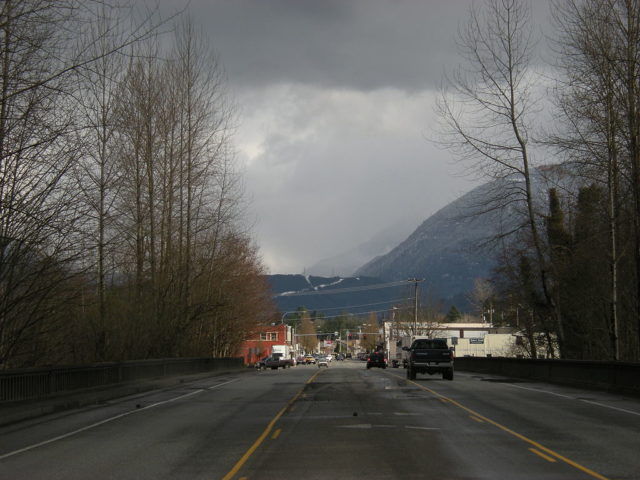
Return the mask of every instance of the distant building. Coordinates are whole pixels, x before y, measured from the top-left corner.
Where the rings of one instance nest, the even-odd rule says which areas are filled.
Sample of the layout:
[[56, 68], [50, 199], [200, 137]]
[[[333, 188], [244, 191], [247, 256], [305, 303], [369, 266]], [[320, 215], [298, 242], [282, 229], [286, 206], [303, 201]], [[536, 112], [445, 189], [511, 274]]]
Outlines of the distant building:
[[[417, 335], [423, 335], [432, 338], [445, 338], [450, 346], [454, 348], [457, 356], [516, 356], [520, 349], [518, 347], [522, 340], [516, 329], [509, 327], [496, 327], [489, 323], [480, 322], [474, 323], [457, 323], [420, 323], [416, 325]], [[413, 323], [385, 322], [383, 328], [385, 336], [385, 347], [390, 353], [390, 358], [400, 358], [401, 354], [396, 347], [401, 337], [413, 334]]]
[[292, 346], [292, 342], [293, 336], [292, 327], [284, 324], [259, 325], [241, 345], [238, 355], [243, 357], [245, 365], [252, 365], [257, 361], [267, 356], [271, 355], [273, 345], [287, 345]]

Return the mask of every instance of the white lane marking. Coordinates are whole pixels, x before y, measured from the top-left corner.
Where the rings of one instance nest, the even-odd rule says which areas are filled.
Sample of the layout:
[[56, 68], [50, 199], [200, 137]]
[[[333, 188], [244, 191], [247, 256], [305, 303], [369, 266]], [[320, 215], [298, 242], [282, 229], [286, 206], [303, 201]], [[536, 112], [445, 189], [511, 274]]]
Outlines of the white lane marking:
[[626, 413], [633, 415], [640, 416], [640, 412], [637, 412], [596, 402], [578, 398], [570, 396], [564, 395], [549, 391], [540, 389], [529, 388], [521, 386], [509, 384], [505, 384], [512, 387], [526, 390], [553, 395], [567, 399], [580, 401], [586, 403], [621, 412]]
[[[0, 456], [0, 460], [35, 449], [39, 447], [59, 441], [70, 437], [91, 429], [113, 421], [127, 416], [136, 413], [185, 398], [204, 392], [206, 389], [200, 389], [198, 390], [163, 401], [159, 402], [134, 410], [120, 414], [70, 432], [17, 450], [1, 455]], [[209, 390], [222, 386], [237, 380], [237, 379], [236, 379], [206, 388]]]
[[394, 412], [393, 414], [397, 416], [421, 416], [424, 414], [419, 413], [401, 412]]
[[[345, 425], [339, 426], [336, 428], [353, 429], [362, 429], [385, 428], [402, 428], [402, 426], [396, 425], [381, 424], [377, 425], [371, 424], [357, 424], [355, 425]], [[404, 428], [407, 429], [423, 430], [427, 430], [431, 431], [440, 430], [440, 428], [424, 427], [408, 425], [405, 425]]]
[[221, 386], [229, 384], [234, 382], [238, 380], [237, 378], [229, 381], [211, 386], [206, 389], [211, 390], [212, 390]]
[[585, 403], [591, 404], [610, 409], [638, 416], [640, 416], [640, 413], [638, 412], [611, 406], [604, 404], [587, 400], [582, 399], [578, 399], [581, 401]]
[[367, 424], [357, 424], [353, 425], [345, 425], [339, 426], [336, 428], [355, 429], [362, 429], [383, 428], [395, 428], [398, 426], [394, 425], [389, 425], [383, 424], [379, 425]]
[[540, 389], [530, 388], [517, 385], [509, 384], [504, 384], [510, 387], [517, 388], [524, 390], [532, 391], [540, 393], [545, 393], [556, 396], [568, 399], [574, 399], [574, 397], [556, 393], [554, 392]]

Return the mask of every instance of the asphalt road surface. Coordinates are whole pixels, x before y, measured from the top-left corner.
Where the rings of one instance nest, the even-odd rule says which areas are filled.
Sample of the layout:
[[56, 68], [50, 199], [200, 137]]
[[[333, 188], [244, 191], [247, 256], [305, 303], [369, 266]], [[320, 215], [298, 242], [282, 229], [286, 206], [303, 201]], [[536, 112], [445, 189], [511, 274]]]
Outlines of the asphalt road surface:
[[0, 480], [39, 479], [280, 479], [419, 479], [537, 479], [640, 479], [640, 398], [457, 372], [453, 382], [420, 374], [415, 382], [407, 380], [402, 369], [368, 369], [359, 361], [333, 362], [326, 369], [309, 366], [211, 377], [177, 387], [27, 421], [0, 428]]

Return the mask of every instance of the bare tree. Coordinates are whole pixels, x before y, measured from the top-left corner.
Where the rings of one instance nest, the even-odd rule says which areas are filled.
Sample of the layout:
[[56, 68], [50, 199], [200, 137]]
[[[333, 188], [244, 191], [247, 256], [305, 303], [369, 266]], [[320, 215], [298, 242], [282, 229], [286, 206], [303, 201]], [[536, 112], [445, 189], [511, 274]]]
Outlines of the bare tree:
[[105, 3], [86, 6], [95, 8], [94, 16], [97, 20], [89, 25], [90, 36], [89, 47], [96, 61], [75, 71], [78, 86], [78, 121], [79, 127], [78, 144], [82, 146], [81, 157], [73, 168], [86, 210], [85, 214], [87, 234], [85, 243], [88, 268], [95, 277], [97, 311], [93, 308], [93, 294], [84, 299], [88, 308], [87, 322], [91, 327], [94, 340], [95, 358], [100, 361], [108, 358], [108, 329], [106, 292], [115, 272], [114, 256], [118, 240], [113, 227], [114, 207], [122, 174], [116, 161], [118, 141], [118, 128], [116, 120], [116, 100], [125, 60], [124, 56], [110, 54], [125, 42], [126, 35], [122, 25], [122, 10]]
[[230, 145], [232, 110], [226, 99], [222, 69], [206, 41], [186, 19], [176, 28], [173, 48], [158, 36], [161, 22], [153, 12], [125, 30], [120, 9], [108, 1], [82, 2], [78, 0], [7, 0], [0, 5], [0, 363], [3, 367], [75, 359], [87, 361], [187, 354], [232, 355], [244, 336], [256, 323], [270, 320], [273, 309], [260, 257], [242, 223], [242, 186]]
[[492, 283], [488, 279], [482, 278], [478, 278], [474, 280], [474, 284], [472, 292], [471, 291], [470, 301], [476, 312], [484, 319], [485, 312], [489, 313], [489, 322], [493, 324], [493, 315], [495, 291]]
[[316, 327], [311, 321], [309, 317], [308, 312], [305, 311], [301, 324], [300, 329], [300, 333], [302, 336], [300, 340], [300, 344], [301, 344], [306, 353], [313, 352], [317, 349], [318, 341], [316, 334]]
[[[227, 101], [221, 67], [207, 44], [187, 19], [177, 26], [174, 46], [165, 59], [158, 42], [150, 42], [144, 53], [132, 61], [122, 86], [120, 123], [126, 142], [122, 145], [121, 166], [126, 173], [120, 200], [123, 236], [129, 239], [129, 258], [135, 258], [135, 269], [132, 273], [135, 300], [132, 305], [148, 305], [134, 314], [142, 322], [154, 325], [153, 355], [172, 355], [195, 336], [200, 351], [221, 353], [233, 348], [245, 332], [270, 312], [269, 302], [257, 301], [264, 313], [252, 310], [250, 315], [240, 305], [247, 300], [237, 296], [240, 291], [247, 296], [260, 296], [265, 285], [250, 279], [262, 276], [261, 263], [241, 227], [241, 184], [234, 168], [230, 142], [232, 110]], [[236, 283], [236, 278], [244, 278], [242, 286]]]
[[30, 349], [33, 341], [60, 319], [61, 310], [56, 314], [56, 308], [69, 299], [66, 295], [58, 297], [79, 252], [74, 226], [79, 216], [75, 203], [75, 192], [66, 175], [78, 156], [77, 146], [70, 140], [73, 129], [69, 77], [59, 73], [67, 67], [60, 61], [68, 51], [69, 43], [64, 34], [65, 27], [73, 20], [73, 12], [68, 2], [21, 2], [5, 1], [0, 8], [0, 240], [0, 364], [8, 365], [11, 358], [18, 359]]
[[452, 150], [460, 160], [468, 161], [478, 175], [494, 180], [510, 180], [495, 183], [499, 187], [486, 210], [501, 209], [514, 203], [524, 206], [525, 226], [529, 234], [538, 272], [540, 287], [556, 319], [556, 329], [561, 344], [563, 337], [563, 323], [552, 292], [545, 254], [544, 242], [539, 230], [532, 178], [533, 165], [530, 145], [536, 107], [535, 88], [538, 81], [533, 66], [533, 54], [534, 40], [530, 23], [530, 13], [526, 3], [520, 0], [486, 0], [481, 10], [475, 3], [470, 12], [470, 18], [466, 26], [459, 34], [460, 51], [466, 62], [447, 79], [451, 89], [443, 92], [437, 108], [443, 123], [443, 143]]

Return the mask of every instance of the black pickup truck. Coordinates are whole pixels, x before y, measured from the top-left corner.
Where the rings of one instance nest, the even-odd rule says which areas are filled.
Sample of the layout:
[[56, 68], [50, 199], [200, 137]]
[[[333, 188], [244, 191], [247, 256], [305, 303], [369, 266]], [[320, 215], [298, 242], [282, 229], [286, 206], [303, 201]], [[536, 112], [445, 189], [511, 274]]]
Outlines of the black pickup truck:
[[409, 352], [409, 356], [407, 364], [407, 378], [415, 381], [417, 373], [427, 373], [431, 375], [438, 373], [442, 374], [443, 379], [453, 380], [454, 372], [453, 364], [454, 360], [454, 355], [448, 346], [445, 339], [417, 339], [412, 342], [411, 347], [403, 347], [403, 349]]

